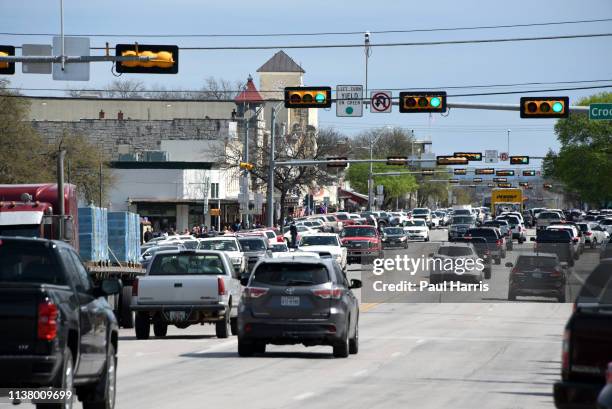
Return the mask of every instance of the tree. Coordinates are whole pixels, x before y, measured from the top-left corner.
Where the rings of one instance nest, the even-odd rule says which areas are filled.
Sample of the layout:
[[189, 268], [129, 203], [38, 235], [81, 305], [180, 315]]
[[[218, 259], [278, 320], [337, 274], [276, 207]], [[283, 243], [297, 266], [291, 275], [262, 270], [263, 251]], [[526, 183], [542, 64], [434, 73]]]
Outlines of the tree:
[[[418, 201], [417, 203], [418, 207], [422, 207], [426, 206], [430, 203], [448, 203], [448, 193], [449, 187], [446, 183], [440, 182], [429, 182], [429, 180], [436, 179], [434, 180], [448, 179], [450, 178], [448, 173], [435, 173], [434, 176], [427, 176], [419, 183], [417, 192], [418, 194]], [[449, 168], [443, 167], [437, 167], [436, 170], [446, 170]]]
[[[413, 175], [408, 174], [399, 176], [373, 176], [374, 185], [381, 185], [384, 187], [385, 205], [394, 204], [395, 200], [403, 198], [408, 193], [415, 191], [418, 186]], [[368, 193], [369, 164], [365, 163], [351, 164], [347, 172], [347, 178], [355, 190], [364, 194]], [[375, 163], [372, 165], [373, 173], [378, 173], [395, 172], [407, 169], [396, 166], [383, 163]]]
[[118, 98], [123, 99], [138, 98], [142, 98], [146, 89], [145, 84], [141, 81], [128, 79], [126, 80], [116, 80], [112, 81], [109, 85], [105, 87], [105, 92], [104, 96], [108, 98]]
[[[572, 114], [569, 118], [559, 120], [555, 126], [555, 132], [561, 145], [559, 152], [549, 151], [543, 163], [544, 176], [561, 182], [564, 186], [563, 190], [571, 197], [578, 197], [595, 206], [605, 206], [612, 202], [612, 146], [612, 123], [608, 121], [591, 121], [585, 114]], [[587, 97], [579, 101], [577, 105], [588, 105], [592, 103], [612, 103], [612, 93], [608, 92]]]

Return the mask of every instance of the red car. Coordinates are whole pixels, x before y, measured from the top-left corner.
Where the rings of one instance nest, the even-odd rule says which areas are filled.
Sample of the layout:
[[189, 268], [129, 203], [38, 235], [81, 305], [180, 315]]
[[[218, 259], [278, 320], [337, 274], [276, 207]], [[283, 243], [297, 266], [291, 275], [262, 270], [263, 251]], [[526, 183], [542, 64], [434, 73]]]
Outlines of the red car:
[[347, 263], [363, 263], [368, 261], [372, 261], [376, 258], [383, 258], [383, 252], [382, 241], [378, 231], [374, 226], [366, 225], [346, 225], [340, 235], [342, 244], [347, 248]]

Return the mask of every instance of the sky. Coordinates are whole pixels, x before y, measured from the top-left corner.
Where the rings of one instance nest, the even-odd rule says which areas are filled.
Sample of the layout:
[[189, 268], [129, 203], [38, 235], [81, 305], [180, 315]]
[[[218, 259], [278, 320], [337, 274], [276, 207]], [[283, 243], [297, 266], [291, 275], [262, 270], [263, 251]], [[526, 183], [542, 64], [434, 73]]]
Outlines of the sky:
[[[363, 43], [363, 32], [370, 31], [507, 25], [612, 18], [612, 0], [564, 0], [537, 2], [532, 0], [498, 1], [463, 0], [415, 1], [377, 0], [287, 2], [278, 0], [217, 2], [189, 0], [166, 2], [154, 0], [107, 1], [101, 2], [64, 0], [65, 34], [127, 34], [121, 37], [91, 37], [92, 46], [101, 46], [105, 43], [175, 44], [181, 46], [283, 45]], [[483, 44], [374, 48], [369, 61], [368, 89], [417, 89], [536, 82], [611, 80], [592, 84], [549, 85], [484, 88], [447, 89], [449, 102], [518, 103], [521, 95], [568, 95], [571, 104], [588, 95], [611, 89], [559, 91], [551, 93], [452, 97], [456, 94], [576, 87], [587, 85], [612, 85], [612, 37]], [[461, 151], [506, 150], [507, 133], [510, 129], [510, 154], [540, 156], [559, 147], [553, 128], [555, 119], [521, 119], [518, 112], [451, 109], [447, 116], [422, 114], [400, 114], [395, 106], [392, 114], [371, 114], [367, 110], [362, 118], [336, 118], [334, 107], [319, 114], [320, 126], [331, 126], [350, 135], [375, 127], [388, 126], [414, 129], [417, 139], [432, 138], [434, 153], [441, 155]], [[198, 89], [209, 76], [233, 81], [245, 80], [250, 73], [257, 79], [256, 70], [277, 50], [215, 51], [185, 51], [180, 52], [179, 74], [175, 75], [123, 75], [153, 86], [162, 84], [169, 89]], [[348, 49], [291, 49], [285, 51], [305, 69], [304, 85], [365, 84], [364, 51], [361, 47]], [[371, 43], [408, 42], [547, 36], [612, 32], [612, 21], [603, 22], [530, 27], [371, 35]], [[0, 33], [60, 33], [59, 0], [0, 0]], [[16, 75], [10, 77], [12, 86], [24, 88], [100, 88], [114, 80], [109, 63], [92, 64], [90, 82], [53, 81], [50, 75], [21, 74], [21, 67], [17, 64]], [[324, 32], [353, 31], [359, 34], [337, 36], [299, 37], [140, 38], [132, 35], [155, 34], [242, 34]], [[14, 36], [0, 34], [0, 44], [19, 46], [24, 43], [51, 44], [51, 36]], [[23, 91], [32, 95], [63, 95], [63, 93]]]

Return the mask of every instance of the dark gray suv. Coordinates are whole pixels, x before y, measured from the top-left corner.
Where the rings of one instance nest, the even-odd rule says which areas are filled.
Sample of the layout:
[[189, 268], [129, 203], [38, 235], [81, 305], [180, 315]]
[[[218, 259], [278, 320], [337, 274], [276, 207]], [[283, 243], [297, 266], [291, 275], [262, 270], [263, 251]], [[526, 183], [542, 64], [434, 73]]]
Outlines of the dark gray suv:
[[338, 264], [333, 259], [296, 256], [291, 258], [273, 259], [263, 259], [256, 266], [249, 279], [245, 278], [241, 282], [245, 286], [239, 307], [238, 320], [238, 352], [240, 356], [250, 356], [256, 353], [265, 353], [266, 344], [286, 345], [291, 344], [301, 344], [305, 346], [324, 345], [333, 346], [333, 356], [344, 358], [358, 352], [358, 324], [359, 314], [358, 301], [350, 289], [360, 288], [362, 284], [360, 280], [353, 280], [349, 282]]

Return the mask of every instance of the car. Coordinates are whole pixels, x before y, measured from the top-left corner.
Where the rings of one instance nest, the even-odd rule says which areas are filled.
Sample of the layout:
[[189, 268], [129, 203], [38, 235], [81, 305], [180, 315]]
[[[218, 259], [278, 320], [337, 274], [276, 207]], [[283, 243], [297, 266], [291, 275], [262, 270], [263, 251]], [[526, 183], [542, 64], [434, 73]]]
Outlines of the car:
[[349, 213], [345, 212], [337, 212], [332, 215], [334, 216], [342, 223], [343, 227], [348, 225], [352, 225], [356, 224], [354, 219], [352, 219]]
[[449, 226], [448, 233], [448, 241], [452, 241], [457, 238], [463, 237], [463, 236], [468, 229], [476, 227], [476, 222], [474, 218], [470, 215], [453, 215]]
[[517, 296], [545, 296], [557, 298], [559, 302], [566, 302], [567, 266], [567, 262], [561, 262], [556, 254], [548, 253], [537, 253], [535, 254], [520, 254], [517, 258], [515, 264], [509, 262], [504, 265], [512, 269], [509, 276], [509, 285], [508, 300], [515, 301]]
[[264, 239], [260, 237], [244, 235], [242, 236], [238, 236], [238, 240], [245, 257], [247, 264], [247, 270], [242, 276], [247, 276], [251, 273], [254, 266], [260, 259], [272, 256], [272, 252], [269, 248], [269, 243]]
[[347, 248], [342, 246], [339, 236], [335, 233], [310, 233], [302, 235], [298, 245], [298, 250], [318, 253], [320, 252], [329, 253], [344, 271], [347, 266]]
[[510, 240], [517, 239], [518, 243], [521, 244], [526, 241], [526, 230], [520, 218], [515, 214], [507, 214], [496, 217], [496, 220], [506, 220], [510, 227], [512, 235], [511, 234]]
[[349, 282], [338, 264], [331, 258], [296, 257], [289, 260], [283, 258], [263, 260], [257, 264], [251, 276], [241, 281], [245, 287], [240, 303], [240, 311], [238, 317], [238, 354], [242, 357], [247, 357], [257, 353], [265, 353], [267, 344], [283, 345], [290, 344], [302, 344], [306, 346], [325, 345], [332, 346], [334, 358], [345, 358], [352, 354], [357, 354], [359, 346], [359, 312], [358, 301], [351, 290], [362, 287], [361, 281], [354, 279]]
[[351, 226], [346, 226], [340, 235], [342, 245], [347, 248], [347, 264], [358, 263], [365, 263], [372, 262], [377, 258], [383, 258], [384, 254], [380, 235], [378, 231], [374, 226], [366, 225], [355, 225]]
[[240, 274], [233, 266], [228, 255], [224, 251], [203, 250], [157, 251], [144, 277], [140, 277], [133, 286], [133, 296], [131, 309], [136, 312], [135, 331], [137, 339], [149, 339], [151, 323], [156, 337], [166, 337], [168, 324], [183, 329], [192, 325], [208, 323], [215, 325], [215, 333], [218, 338], [225, 338], [236, 333], [236, 325], [237, 309], [241, 294]]
[[235, 269], [240, 274], [244, 273], [247, 269], [247, 260], [237, 237], [233, 236], [221, 236], [217, 237], [200, 239], [199, 250], [211, 250], [222, 251], [226, 253]]
[[428, 208], [416, 208], [412, 210], [412, 219], [424, 219], [428, 227], [432, 227], [432, 219], [431, 210]]
[[174, 250], [179, 250], [185, 248], [179, 244], [174, 245], [157, 245], [149, 248], [144, 251], [140, 257], [140, 263], [143, 269], [147, 270], [146, 269], [149, 265], [154, 255], [159, 251]]
[[607, 219], [600, 220], [599, 223], [600, 226], [607, 231], [608, 234], [612, 236], [612, 218], [605, 218]]
[[324, 231], [326, 227], [322, 221], [317, 219], [308, 219], [296, 222], [296, 226], [305, 226], [315, 231], [322, 232]]
[[523, 211], [522, 214], [523, 219], [525, 227], [527, 228], [531, 228], [534, 227], [534, 218], [530, 211]]
[[[579, 236], [579, 229], [576, 227], [569, 224], [562, 224], [556, 225], [549, 225], [545, 230], [565, 230], [570, 232], [571, 237], [574, 248], [573, 255], [577, 261], [581, 253], [581, 248], [583, 249], [584, 245]], [[584, 237], [581, 238], [584, 240]]]
[[433, 213], [438, 217], [439, 221], [439, 227], [441, 226], [445, 226], [449, 223], [450, 219], [450, 217], [448, 213], [444, 211], [438, 210], [437, 210]]
[[478, 237], [484, 238], [486, 242], [487, 248], [491, 257], [495, 262], [495, 264], [500, 264], [505, 252], [503, 238], [499, 229], [492, 227], [478, 227], [468, 229], [464, 235], [465, 238]]
[[249, 231], [243, 232], [239, 232], [238, 235], [259, 234], [265, 237], [268, 241], [270, 246], [277, 243], [284, 243], [284, 238], [278, 236], [275, 230], [271, 229], [254, 229]]
[[[587, 229], [586, 233], [583, 229], [583, 233], [585, 236], [585, 242], [590, 244], [592, 249], [600, 245], [608, 242], [610, 238], [610, 234], [602, 227], [598, 223], [590, 222], [585, 224], [587, 224]], [[582, 225], [586, 223], [578, 223], [582, 230]], [[587, 234], [590, 232], [592, 234]]]
[[403, 227], [384, 227], [382, 233], [382, 240], [383, 248], [394, 247], [402, 247], [406, 250], [408, 247], [407, 233], [404, 231]]
[[562, 216], [558, 212], [554, 212], [546, 210], [539, 213], [536, 220], [537, 229], [544, 229], [548, 226], [552, 224], [557, 224], [564, 220]]
[[[512, 241], [510, 225], [508, 224], [507, 220], [488, 220], [482, 223], [482, 227], [495, 227], [499, 229], [504, 241], [505, 250], [513, 250], [513, 241]], [[502, 257], [505, 258], [505, 251]]]
[[441, 219], [436, 212], [431, 212], [431, 228], [434, 229], [441, 226]]
[[286, 252], [281, 252], [273, 253], [271, 257], [275, 259], [280, 258], [288, 259], [286, 258], [292, 259], [296, 257], [308, 257], [321, 258], [321, 257], [320, 253], [314, 252], [294, 250]]
[[612, 360], [612, 316], [610, 312], [610, 302], [612, 298], [612, 262], [602, 262], [589, 274], [579, 292], [574, 305], [573, 312], [566, 324], [563, 339], [561, 362], [561, 380], [555, 383], [553, 387], [554, 404], [558, 408], [595, 408], [598, 397], [606, 383], [606, 371], [608, 363]]
[[[304, 225], [300, 225], [296, 224], [297, 232], [296, 241], [296, 245], [300, 238], [302, 233], [314, 233], [318, 231], [309, 227]], [[283, 230], [284, 232], [283, 236], [285, 240], [285, 242], [289, 245], [291, 245], [291, 241], [292, 239], [291, 235], [290, 226], [286, 226]]]
[[[0, 332], [0, 384], [4, 388], [27, 390], [42, 388], [56, 391], [76, 393], [84, 408], [113, 408], [115, 404], [118, 336], [119, 327], [112, 309], [105, 297], [118, 295], [122, 287], [117, 279], [104, 280], [98, 288], [93, 283], [79, 256], [73, 248], [64, 242], [30, 238], [0, 237], [0, 324], [3, 328]], [[60, 404], [43, 405], [50, 408], [76, 407], [76, 396], [72, 396]]]
[[572, 240], [571, 232], [565, 229], [555, 229], [547, 230], [545, 229], [536, 231], [536, 237], [531, 237], [530, 240], [535, 242], [534, 252], [539, 253], [552, 253], [557, 255], [560, 261], [567, 262], [569, 266], [574, 266], [575, 260], [574, 254], [575, 248], [574, 244]]
[[598, 408], [603, 409], [612, 409], [612, 362], [610, 362], [607, 369], [606, 374], [606, 385], [600, 392], [597, 400]]
[[286, 243], [282, 242], [284, 243], [275, 243], [270, 246], [270, 251], [271, 249], [272, 253], [280, 253], [289, 252], [289, 249]]
[[426, 223], [425, 219], [417, 219], [412, 220], [405, 223], [403, 229], [406, 233], [408, 240], [421, 240], [427, 242], [430, 240], [429, 235], [429, 228]]
[[403, 212], [391, 212], [389, 213], [390, 217], [390, 221], [392, 226], [403, 225], [403, 223], [411, 219]]
[[[443, 244], [433, 253], [429, 253], [431, 267], [429, 274], [429, 284], [435, 284], [446, 281], [469, 281], [478, 282], [484, 280], [484, 268], [479, 270], [477, 261], [479, 257], [472, 243], [447, 243]], [[444, 267], [449, 264], [449, 259], [452, 263], [452, 266], [460, 265], [464, 271], [457, 271], [457, 267], [449, 270]], [[468, 264], [472, 265], [469, 269], [464, 267]], [[466, 261], [471, 259], [471, 264]], [[461, 263], [457, 262], [461, 258]]]
[[329, 214], [319, 214], [321, 215], [312, 216], [308, 218], [313, 219], [323, 222], [325, 228], [324, 230], [332, 233], [341, 231], [343, 227], [343, 223], [336, 216]]

